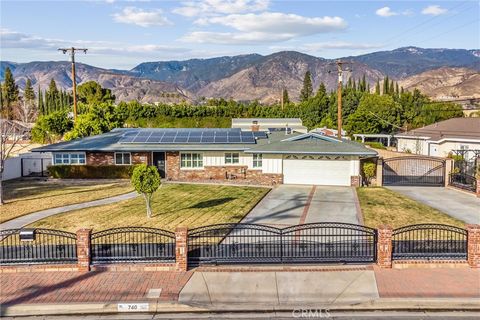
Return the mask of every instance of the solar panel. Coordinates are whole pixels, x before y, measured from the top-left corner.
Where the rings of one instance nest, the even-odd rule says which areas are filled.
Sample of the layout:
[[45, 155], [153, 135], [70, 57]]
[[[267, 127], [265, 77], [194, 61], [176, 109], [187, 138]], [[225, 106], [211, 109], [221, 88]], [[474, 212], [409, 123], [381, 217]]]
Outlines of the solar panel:
[[215, 138], [214, 142], [217, 143], [227, 143], [228, 141], [228, 140], [227, 136], [215, 136]]
[[163, 136], [159, 143], [173, 143], [175, 138], [174, 136]]
[[253, 131], [254, 138], [255, 137], [263, 139], [266, 139], [268, 137], [266, 132], [262, 131]]
[[188, 136], [176, 136], [174, 140], [175, 143], [186, 143], [188, 140]]

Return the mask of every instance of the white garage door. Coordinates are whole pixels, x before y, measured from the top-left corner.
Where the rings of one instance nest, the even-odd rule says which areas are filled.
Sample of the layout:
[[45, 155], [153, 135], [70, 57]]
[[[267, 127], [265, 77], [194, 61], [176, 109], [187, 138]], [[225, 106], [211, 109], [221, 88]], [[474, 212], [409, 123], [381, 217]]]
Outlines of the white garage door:
[[350, 186], [350, 161], [328, 160], [311, 160], [289, 159], [284, 159], [283, 163], [284, 181], [285, 184], [296, 184], [319, 185], [327, 185]]

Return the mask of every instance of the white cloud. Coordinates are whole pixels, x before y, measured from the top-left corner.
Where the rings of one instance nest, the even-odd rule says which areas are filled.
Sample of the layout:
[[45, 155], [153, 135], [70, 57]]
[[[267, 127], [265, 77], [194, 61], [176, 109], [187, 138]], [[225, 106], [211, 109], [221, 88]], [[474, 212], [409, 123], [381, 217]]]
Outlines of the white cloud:
[[421, 13], [425, 15], [431, 15], [436, 16], [444, 14], [448, 12], [448, 10], [439, 6], [440, 5], [431, 5], [429, 6], [424, 8]]
[[346, 29], [347, 23], [341, 17], [316, 17], [312, 18], [291, 14], [269, 12], [257, 14], [236, 14], [218, 17], [212, 17], [199, 19], [194, 22], [198, 25], [208, 25], [217, 24], [235, 29], [238, 32], [216, 32], [198, 31], [192, 32], [184, 36], [181, 40], [187, 42], [206, 43], [229, 44], [244, 44], [264, 42], [275, 42], [289, 40], [294, 38], [322, 33], [337, 32]]
[[161, 9], [157, 9], [150, 11], [146, 11], [142, 9], [134, 7], [125, 7], [121, 13], [117, 13], [113, 15], [114, 21], [121, 23], [138, 25], [142, 27], [159, 26], [171, 25], [172, 24], [167, 18], [163, 16], [163, 13]]
[[398, 15], [398, 13], [393, 11], [387, 6], [376, 10], [375, 14], [376, 13], [379, 16], [384, 17], [388, 17]]
[[0, 29], [0, 41], [2, 44], [2, 49], [28, 49], [38, 51], [44, 51], [53, 52], [60, 47], [80, 46], [89, 48], [88, 54], [115, 55], [122, 55], [127, 54], [144, 55], [154, 53], [179, 53], [190, 52], [191, 49], [181, 47], [156, 44], [134, 45], [130, 45], [122, 43], [107, 41], [93, 41], [77, 40], [71, 41], [69, 40], [45, 38], [6, 29]]
[[171, 11], [177, 14], [188, 17], [194, 17], [200, 15], [207, 16], [218, 14], [234, 14], [248, 12], [262, 11], [268, 9], [270, 0], [202, 0], [200, 1], [188, 1], [180, 3], [182, 6], [174, 9]]

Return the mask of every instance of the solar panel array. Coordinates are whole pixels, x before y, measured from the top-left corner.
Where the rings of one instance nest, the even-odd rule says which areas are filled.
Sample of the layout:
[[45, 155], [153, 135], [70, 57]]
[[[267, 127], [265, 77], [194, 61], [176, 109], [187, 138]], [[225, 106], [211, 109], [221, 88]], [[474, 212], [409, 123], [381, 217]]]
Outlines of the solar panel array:
[[134, 130], [126, 132], [119, 141], [121, 143], [144, 143], [167, 144], [244, 144], [255, 144], [256, 138], [267, 138], [266, 133], [262, 132], [241, 131], [240, 129], [156, 129], [154, 130]]

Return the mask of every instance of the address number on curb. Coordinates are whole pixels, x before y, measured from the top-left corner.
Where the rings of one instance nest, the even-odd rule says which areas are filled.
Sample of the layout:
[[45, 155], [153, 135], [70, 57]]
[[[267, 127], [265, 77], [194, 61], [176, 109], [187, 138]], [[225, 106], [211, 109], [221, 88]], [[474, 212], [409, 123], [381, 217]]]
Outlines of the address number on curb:
[[148, 312], [149, 310], [149, 303], [119, 303], [117, 306], [118, 313], [119, 312]]

